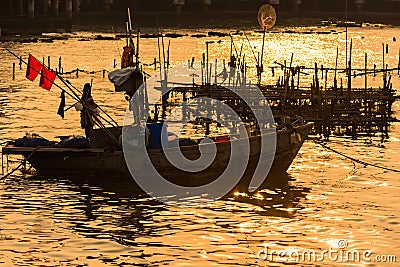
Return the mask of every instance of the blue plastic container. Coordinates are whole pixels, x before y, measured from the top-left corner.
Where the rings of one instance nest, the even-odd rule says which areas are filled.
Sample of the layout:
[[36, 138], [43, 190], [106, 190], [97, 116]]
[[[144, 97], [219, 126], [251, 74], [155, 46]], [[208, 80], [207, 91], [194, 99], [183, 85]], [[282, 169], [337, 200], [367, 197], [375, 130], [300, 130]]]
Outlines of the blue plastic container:
[[162, 142], [164, 142], [164, 144], [168, 144], [168, 136], [167, 132], [166, 127], [163, 127], [165, 123], [161, 122], [159, 123], [148, 123], [146, 124], [148, 129], [149, 129], [149, 135], [148, 148], [153, 149], [158, 149], [162, 148]]

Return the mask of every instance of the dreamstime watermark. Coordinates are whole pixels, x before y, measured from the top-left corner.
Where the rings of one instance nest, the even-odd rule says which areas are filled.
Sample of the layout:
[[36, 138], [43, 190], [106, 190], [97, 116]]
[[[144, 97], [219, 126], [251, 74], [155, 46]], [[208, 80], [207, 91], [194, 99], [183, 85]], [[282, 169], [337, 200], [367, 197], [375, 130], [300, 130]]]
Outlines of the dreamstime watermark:
[[[260, 140], [257, 147], [260, 151], [257, 165], [252, 178], [249, 182], [249, 191], [254, 191], [263, 183], [269, 172], [275, 156], [276, 140], [276, 133], [274, 117], [266, 99], [257, 86], [251, 83], [247, 77], [240, 71], [232, 68], [228, 71], [225, 67], [219, 70], [211, 66], [207, 68], [204, 63], [195, 63], [190, 66], [185, 64], [176, 66], [171, 69], [157, 73], [145, 82], [132, 97], [125, 116], [122, 139], [124, 155], [129, 170], [136, 183], [147, 193], [161, 201], [173, 204], [192, 203], [196, 204], [215, 200], [227, 194], [237, 185], [245, 172], [251, 157], [251, 144], [249, 138], [248, 126], [241, 119], [238, 110], [253, 113], [260, 135]], [[191, 180], [191, 174], [203, 172], [205, 176], [215, 172], [219, 165], [212, 162], [223, 160], [217, 157], [218, 147], [216, 142], [207, 136], [199, 140], [198, 150], [200, 154], [199, 158], [193, 160], [186, 157], [179, 144], [179, 137], [180, 133], [188, 123], [197, 119], [215, 122], [225, 129], [229, 138], [230, 152], [225, 168], [218, 177], [213, 177], [212, 182], [199, 186], [185, 186], [179, 185], [164, 177], [165, 172], [173, 176], [175, 172], [185, 173], [186, 178]], [[242, 100], [242, 106], [234, 109], [223, 101], [207, 97], [209, 90], [220, 91], [225, 94], [230, 94]], [[146, 126], [153, 135], [159, 135], [163, 153], [151, 151], [146, 143]], [[156, 117], [164, 122], [150, 125], [146, 123], [149, 117]], [[191, 98], [188, 92], [196, 92], [200, 92], [195, 98]], [[171, 92], [171, 88], [182, 88], [180, 95], [178, 90]], [[172, 143], [169, 137], [177, 138]]]
[[347, 240], [342, 239], [337, 241], [337, 245], [331, 247], [327, 250], [320, 250], [308, 249], [304, 250], [291, 248], [283, 250], [275, 250], [265, 245], [263, 249], [258, 252], [257, 256], [259, 260], [271, 262], [323, 262], [328, 261], [335, 262], [358, 263], [364, 262], [367, 263], [372, 262], [391, 263], [395, 263], [397, 259], [396, 255], [377, 255], [372, 250], [364, 249], [348, 249], [348, 245]]

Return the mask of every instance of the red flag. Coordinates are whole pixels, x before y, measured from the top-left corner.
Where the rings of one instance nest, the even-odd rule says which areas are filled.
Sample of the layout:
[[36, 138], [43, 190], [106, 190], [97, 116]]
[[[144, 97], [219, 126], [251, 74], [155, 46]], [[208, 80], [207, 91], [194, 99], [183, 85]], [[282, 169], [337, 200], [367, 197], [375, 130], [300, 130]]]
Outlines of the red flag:
[[42, 69], [41, 76], [39, 86], [49, 91], [52, 86], [56, 77], [56, 73], [53, 72], [49, 70], [48, 70], [44, 65]]
[[34, 81], [40, 72], [42, 70], [43, 66], [37, 59], [30, 54], [29, 56], [27, 69], [26, 74], [26, 78], [30, 80], [30, 81]]

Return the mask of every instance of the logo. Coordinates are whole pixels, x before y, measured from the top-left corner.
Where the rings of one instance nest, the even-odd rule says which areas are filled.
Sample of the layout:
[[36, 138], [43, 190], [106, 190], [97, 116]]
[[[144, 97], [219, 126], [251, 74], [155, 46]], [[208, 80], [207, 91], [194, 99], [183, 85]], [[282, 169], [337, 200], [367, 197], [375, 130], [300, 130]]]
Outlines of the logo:
[[[237, 69], [216, 68], [202, 63], [183, 64], [157, 73], [140, 86], [131, 99], [125, 116], [122, 139], [125, 160], [130, 173], [137, 184], [147, 193], [160, 201], [172, 204], [204, 204], [224, 196], [242, 182], [250, 192], [255, 191], [265, 180], [270, 170], [275, 156], [276, 138], [275, 121], [267, 101], [258, 87], [252, 83], [245, 74]], [[202, 178], [207, 178], [208, 184], [201, 183]], [[246, 175], [247, 183], [243, 181]]]

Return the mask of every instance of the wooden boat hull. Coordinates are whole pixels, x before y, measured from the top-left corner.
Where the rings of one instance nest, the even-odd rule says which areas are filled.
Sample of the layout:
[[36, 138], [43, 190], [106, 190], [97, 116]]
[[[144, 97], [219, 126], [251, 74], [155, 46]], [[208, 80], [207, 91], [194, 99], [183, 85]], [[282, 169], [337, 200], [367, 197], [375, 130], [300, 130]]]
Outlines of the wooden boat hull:
[[[133, 179], [127, 167], [123, 153], [123, 151], [109, 151], [100, 148], [82, 149], [68, 148], [46, 147], [33, 148], [27, 147], [16, 147], [8, 145], [2, 149], [3, 155], [23, 155], [40, 176], [63, 177], [93, 177], [96, 179], [111, 179], [117, 181], [123, 179]], [[216, 143], [218, 151], [216, 159], [209, 167], [202, 171], [197, 173], [189, 173], [178, 170], [168, 162], [161, 150], [149, 150], [148, 154], [153, 164], [159, 172], [164, 177], [174, 183], [187, 186], [197, 186], [209, 183], [219, 176], [223, 172], [230, 157], [230, 142]], [[272, 166], [269, 173], [264, 182], [265, 184], [276, 175], [285, 173], [293, 161], [312, 128], [312, 124], [309, 123], [294, 127], [295, 134], [300, 138], [297, 142], [292, 142], [293, 131], [286, 130], [278, 131], [276, 149]], [[235, 190], [246, 191], [251, 180], [258, 163], [260, 155], [260, 137], [252, 137], [249, 139], [250, 149], [250, 153], [248, 165]], [[183, 154], [189, 158], [195, 158], [199, 156], [199, 152], [196, 146], [187, 146], [180, 148]], [[141, 164], [139, 160], [137, 164]]]

